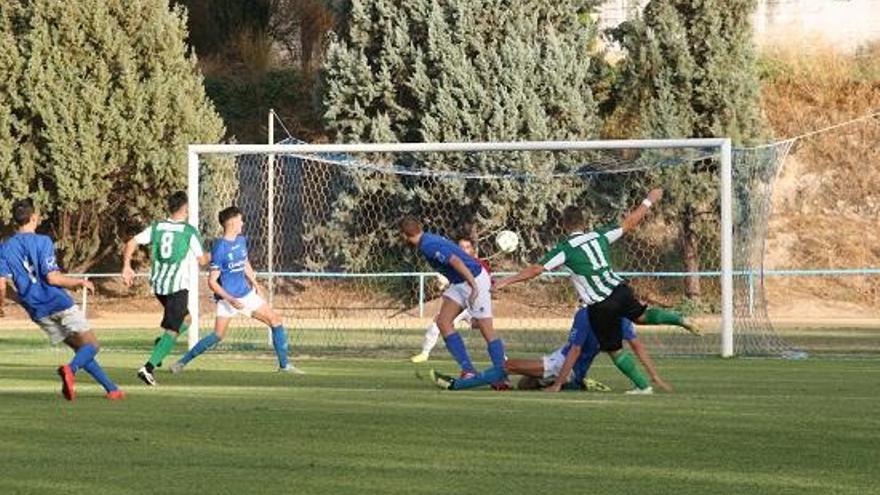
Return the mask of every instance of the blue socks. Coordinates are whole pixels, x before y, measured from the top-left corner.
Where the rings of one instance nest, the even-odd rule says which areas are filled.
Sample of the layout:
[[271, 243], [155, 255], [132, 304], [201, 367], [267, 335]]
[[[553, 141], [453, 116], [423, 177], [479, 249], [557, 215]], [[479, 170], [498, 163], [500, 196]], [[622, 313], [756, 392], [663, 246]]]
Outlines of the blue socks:
[[179, 363], [186, 364], [196, 357], [208, 350], [222, 340], [213, 332], [203, 338], [179, 360]]
[[77, 349], [74, 356], [69, 365], [73, 373], [77, 373], [78, 370], [83, 368], [86, 364], [93, 360], [99, 349], [94, 344], [86, 344]]
[[[479, 373], [472, 378], [462, 379], [455, 379], [453, 383], [452, 390], [461, 390], [491, 385], [497, 382], [504, 380], [506, 376], [504, 369], [493, 366], [493, 367]], [[500, 342], [498, 339], [492, 342]]]
[[453, 332], [445, 337], [445, 344], [448, 350], [463, 371], [471, 372], [475, 372], [475, 369], [471, 361], [462, 338], [458, 332]]
[[109, 379], [102, 367], [98, 363], [97, 361], [93, 359], [84, 365], [82, 368], [88, 373], [109, 393], [118, 389], [117, 385]]
[[277, 356], [280, 368], [286, 368], [288, 365], [288, 344], [287, 333], [282, 324], [271, 328], [273, 347]]
[[504, 370], [505, 366], [505, 354], [503, 341], [499, 338], [496, 339], [488, 343], [487, 348], [493, 367]]

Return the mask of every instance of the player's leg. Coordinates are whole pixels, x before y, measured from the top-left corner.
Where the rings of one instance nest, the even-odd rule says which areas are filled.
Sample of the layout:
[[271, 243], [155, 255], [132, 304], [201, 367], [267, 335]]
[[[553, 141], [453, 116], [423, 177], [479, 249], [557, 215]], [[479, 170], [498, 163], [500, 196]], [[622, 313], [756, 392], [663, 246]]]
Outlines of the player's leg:
[[[420, 363], [428, 361], [431, 352], [439, 339], [440, 331], [435, 318], [427, 328], [426, 328], [420, 353], [415, 355], [410, 358], [413, 363]], [[452, 325], [455, 326], [455, 320]], [[459, 316], [455, 318], [458, 320]]]
[[246, 309], [251, 305], [257, 305], [257, 307], [252, 313], [252, 317], [269, 326], [271, 330], [273, 347], [277, 357], [280, 371], [291, 372], [297, 374], [303, 374], [302, 370], [298, 369], [289, 362], [289, 350], [288, 335], [282, 320], [260, 296], [253, 292], [244, 298], [249, 300], [245, 302]]
[[492, 386], [506, 379], [506, 372], [495, 367], [492, 367], [478, 373], [472, 374], [469, 376], [457, 378], [442, 374], [433, 369], [429, 370], [431, 379], [438, 387], [449, 390], [463, 390], [486, 386]]
[[[97, 382], [104, 388], [107, 398], [113, 400], [119, 400], [126, 396], [113, 381], [109, 377], [93, 355], [91, 360], [80, 366], [80, 368], [89, 374]], [[73, 349], [77, 349], [77, 355], [83, 349], [91, 347], [96, 348], [95, 355], [100, 348], [96, 337], [94, 333], [90, 331], [79, 333], [71, 333], [64, 342]]]
[[648, 391], [650, 387], [649, 381], [638, 367], [633, 355], [622, 347], [623, 336], [621, 324], [621, 318], [626, 317], [634, 321], [638, 319], [646, 308], [636, 300], [632, 291], [626, 284], [620, 284], [608, 298], [601, 302], [590, 306], [589, 311], [589, 319], [594, 333], [598, 341], [600, 350], [609, 354], [613, 362], [620, 372], [629, 378], [638, 390]]
[[510, 359], [506, 361], [507, 374], [511, 374], [543, 378], [544, 374], [544, 359]]
[[188, 290], [183, 290], [167, 295], [155, 295], [163, 306], [163, 315], [161, 326], [164, 331], [154, 345], [153, 351], [145, 364], [138, 370], [137, 375], [145, 384], [153, 386], [157, 383], [153, 372], [171, 352], [179, 336], [187, 332], [191, 320], [188, 309]]
[[[217, 315], [215, 321], [214, 331], [210, 333], [201, 339], [175, 363], [170, 368], [171, 373], [180, 373], [189, 362], [213, 347], [223, 339], [227, 330], [232, 317], [235, 313], [233, 308], [224, 301], [219, 301], [217, 307]], [[220, 309], [221, 303], [225, 303], [228, 308], [225, 312]]]
[[504, 372], [506, 358], [505, 353], [504, 344], [501, 338], [497, 336], [494, 327], [492, 308], [491, 291], [491, 281], [487, 273], [484, 270], [477, 278], [477, 282], [479, 290], [476, 301], [468, 309], [473, 319], [474, 323], [480, 331], [487, 343], [487, 351], [490, 357], [493, 367]]
[[635, 322], [645, 325], [669, 325], [678, 326], [696, 335], [701, 335], [701, 330], [697, 324], [692, 320], [683, 316], [677, 312], [660, 308], [647, 308], [641, 316]]
[[471, 361], [463, 340], [460, 334], [455, 331], [453, 323], [456, 316], [461, 313], [465, 299], [461, 291], [455, 290], [457, 286], [452, 286], [445, 292], [441, 302], [441, 306], [436, 319], [438, 328], [444, 339], [446, 347], [458, 364], [463, 374], [475, 374], [476, 370]]

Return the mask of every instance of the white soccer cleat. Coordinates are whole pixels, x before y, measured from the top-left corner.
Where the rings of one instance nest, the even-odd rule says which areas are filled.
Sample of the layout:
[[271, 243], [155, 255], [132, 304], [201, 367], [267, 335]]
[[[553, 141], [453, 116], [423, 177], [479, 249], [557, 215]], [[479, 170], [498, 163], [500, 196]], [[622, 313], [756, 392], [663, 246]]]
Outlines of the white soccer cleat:
[[151, 386], [156, 386], [157, 384], [156, 380], [152, 373], [147, 370], [146, 367], [141, 367], [137, 372], [138, 378], [142, 380], [146, 385]]
[[411, 362], [414, 363], [424, 363], [428, 361], [429, 359], [429, 354], [425, 352], [421, 352], [421, 353], [415, 355], [410, 358]]
[[643, 389], [636, 388], [629, 390], [624, 393], [627, 395], [653, 395], [653, 387], [649, 386]]
[[282, 373], [286, 373], [300, 375], [304, 375], [307, 373], [304, 371], [296, 367], [291, 364], [288, 364], [287, 366], [283, 368], [279, 368], [278, 371]]
[[171, 365], [169, 369], [171, 373], [176, 374], [182, 373], [183, 370], [185, 365], [179, 362], [175, 362], [175, 363]]
[[702, 330], [700, 326], [691, 318], [684, 318], [683, 320], [682, 327], [689, 332], [696, 336], [702, 336]]

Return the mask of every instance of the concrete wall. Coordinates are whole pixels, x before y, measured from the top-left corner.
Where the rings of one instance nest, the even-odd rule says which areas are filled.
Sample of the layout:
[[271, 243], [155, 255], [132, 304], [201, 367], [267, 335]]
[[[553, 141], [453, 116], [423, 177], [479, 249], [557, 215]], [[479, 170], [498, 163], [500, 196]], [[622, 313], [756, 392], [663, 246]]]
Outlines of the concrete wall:
[[[755, 40], [758, 45], [783, 45], [808, 46], [818, 43], [827, 43], [846, 51], [850, 51], [867, 42], [880, 40], [880, 0], [758, 0], [758, 5], [753, 18]], [[646, 4], [648, 0], [606, 0], [600, 10], [600, 18], [604, 27], [614, 26], [636, 13]]]

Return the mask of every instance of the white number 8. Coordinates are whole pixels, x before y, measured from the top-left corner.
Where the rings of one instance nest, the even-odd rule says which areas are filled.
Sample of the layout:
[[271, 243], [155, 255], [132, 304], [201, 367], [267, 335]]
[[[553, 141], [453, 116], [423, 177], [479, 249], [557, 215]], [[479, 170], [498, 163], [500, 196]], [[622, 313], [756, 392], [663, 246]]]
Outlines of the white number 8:
[[164, 232], [160, 239], [160, 256], [166, 259], [172, 257], [173, 245], [173, 232]]

